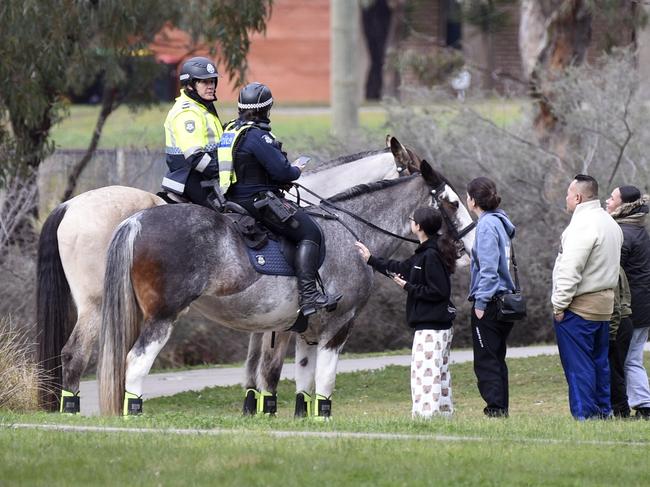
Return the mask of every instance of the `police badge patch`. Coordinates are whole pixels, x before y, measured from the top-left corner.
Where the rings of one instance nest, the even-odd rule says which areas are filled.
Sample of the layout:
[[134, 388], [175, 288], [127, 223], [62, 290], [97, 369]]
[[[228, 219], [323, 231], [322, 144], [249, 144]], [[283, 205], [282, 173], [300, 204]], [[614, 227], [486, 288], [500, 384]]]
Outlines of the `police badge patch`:
[[192, 120], [189, 120], [185, 121], [185, 128], [187, 132], [192, 133], [195, 129], [195, 122]]
[[271, 144], [273, 143], [273, 139], [269, 136], [267, 135], [263, 135], [262, 138], [266, 143]]

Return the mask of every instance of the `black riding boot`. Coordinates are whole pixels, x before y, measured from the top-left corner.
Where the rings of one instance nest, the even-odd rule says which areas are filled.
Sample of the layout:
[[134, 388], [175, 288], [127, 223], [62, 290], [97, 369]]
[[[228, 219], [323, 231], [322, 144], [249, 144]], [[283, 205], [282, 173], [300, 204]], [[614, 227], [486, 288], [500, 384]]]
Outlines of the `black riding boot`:
[[329, 311], [333, 311], [336, 307], [337, 303], [341, 296], [330, 297], [322, 293], [317, 289], [316, 280], [316, 275], [318, 268], [320, 246], [315, 242], [308, 240], [303, 240], [298, 243], [295, 259], [295, 264], [300, 301], [300, 310], [304, 316], [308, 316], [316, 312], [318, 309], [325, 308]]

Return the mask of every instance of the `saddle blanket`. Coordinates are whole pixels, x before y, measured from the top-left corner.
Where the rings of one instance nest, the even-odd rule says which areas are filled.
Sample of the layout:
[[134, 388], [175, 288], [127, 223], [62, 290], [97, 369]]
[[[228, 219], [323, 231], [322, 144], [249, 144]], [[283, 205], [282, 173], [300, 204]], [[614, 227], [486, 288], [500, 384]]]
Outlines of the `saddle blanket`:
[[255, 270], [261, 274], [287, 276], [296, 276], [294, 266], [288, 262], [282, 250], [280, 242], [269, 238], [267, 245], [260, 249], [252, 249], [247, 247], [247, 252], [251, 263]]

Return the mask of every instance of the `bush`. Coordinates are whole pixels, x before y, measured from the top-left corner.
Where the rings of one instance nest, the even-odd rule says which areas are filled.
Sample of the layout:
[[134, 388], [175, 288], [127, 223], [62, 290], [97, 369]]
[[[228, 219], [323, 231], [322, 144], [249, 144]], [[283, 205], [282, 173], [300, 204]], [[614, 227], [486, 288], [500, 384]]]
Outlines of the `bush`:
[[42, 371], [33, 360], [32, 347], [24, 332], [18, 331], [10, 319], [4, 318], [0, 320], [0, 385], [0, 409], [6, 409], [16, 411], [33, 411], [38, 409], [38, 393], [42, 377]]

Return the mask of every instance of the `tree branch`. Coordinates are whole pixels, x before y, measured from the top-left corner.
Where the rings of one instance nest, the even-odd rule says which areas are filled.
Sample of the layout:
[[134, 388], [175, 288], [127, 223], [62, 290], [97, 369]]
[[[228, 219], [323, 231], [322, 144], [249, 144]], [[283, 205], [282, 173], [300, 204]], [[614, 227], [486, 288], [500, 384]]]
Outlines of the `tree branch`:
[[115, 90], [107, 87], [103, 92], [102, 99], [102, 105], [90, 143], [83, 157], [77, 162], [68, 178], [66, 189], [62, 198], [62, 202], [68, 200], [74, 192], [80, 176], [89, 163], [98, 145], [105, 122], [110, 115], [119, 105], [115, 100]]

